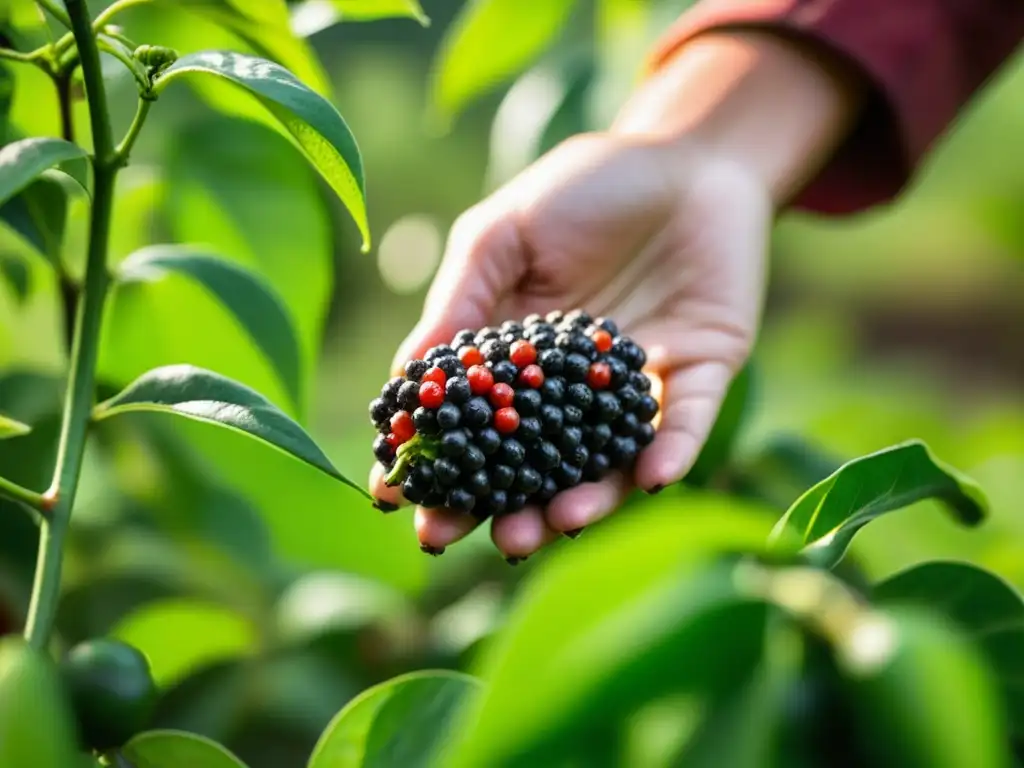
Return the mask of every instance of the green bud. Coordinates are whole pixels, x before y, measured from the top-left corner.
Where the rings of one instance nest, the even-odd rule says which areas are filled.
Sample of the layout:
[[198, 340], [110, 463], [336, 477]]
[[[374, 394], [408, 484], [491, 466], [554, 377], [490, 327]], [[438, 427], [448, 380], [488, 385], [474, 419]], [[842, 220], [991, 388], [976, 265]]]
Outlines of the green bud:
[[134, 52], [135, 58], [153, 70], [158, 71], [174, 63], [177, 59], [179, 54], [176, 50], [162, 46], [148, 45], [139, 45]]

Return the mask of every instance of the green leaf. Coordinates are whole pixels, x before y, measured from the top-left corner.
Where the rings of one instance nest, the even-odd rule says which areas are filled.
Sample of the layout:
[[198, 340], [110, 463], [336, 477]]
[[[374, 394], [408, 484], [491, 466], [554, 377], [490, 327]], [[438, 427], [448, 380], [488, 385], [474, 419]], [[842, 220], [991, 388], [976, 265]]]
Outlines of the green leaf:
[[307, 37], [328, 27], [339, 21], [365, 22], [388, 18], [412, 18], [425, 27], [430, 26], [430, 20], [417, 0], [306, 0], [293, 5], [291, 13], [291, 25], [302, 37]]
[[277, 120], [310, 162], [322, 175], [349, 210], [362, 234], [364, 252], [370, 248], [370, 235], [367, 217], [362, 157], [355, 139], [341, 115], [330, 102], [307, 87], [292, 74], [278, 64], [252, 56], [225, 51], [206, 51], [181, 57], [159, 77], [153, 90], [160, 92], [172, 81], [190, 74], [206, 74], [221, 78], [249, 90]]
[[524, 70], [553, 43], [568, 21], [575, 6], [575, 0], [547, 0], [530, 4], [529, 10], [525, 12], [521, 0], [471, 0], [462, 7], [457, 18], [447, 30], [438, 54], [433, 64], [432, 100], [439, 117], [446, 121], [452, 119], [471, 102]]
[[405, 768], [427, 768], [436, 764], [439, 748], [448, 736], [458, 710], [481, 689], [479, 681], [469, 675], [450, 671], [420, 671], [399, 676], [366, 690], [338, 713], [323, 732], [312, 753], [307, 768], [389, 768], [396, 765]]
[[850, 714], [854, 717], [870, 765], [897, 765], [903, 768], [1004, 768], [1010, 765], [1006, 715], [1001, 709], [993, 675], [968, 641], [954, 627], [932, 612], [910, 607], [891, 608], [860, 626], [865, 631], [846, 637], [839, 659]]
[[769, 523], [750, 506], [709, 496], [695, 496], [685, 501], [660, 499], [638, 508], [635, 514], [610, 519], [582, 539], [557, 551], [539, 564], [521, 588], [500, 635], [484, 651], [477, 669], [487, 688], [465, 717], [466, 733], [447, 766], [497, 765], [544, 756], [557, 749], [578, 748], [587, 734], [619, 726], [634, 709], [676, 691], [694, 697], [698, 705], [709, 704], [746, 680], [763, 652], [765, 607], [758, 601], [737, 596], [729, 554], [762, 551]]
[[879, 516], [925, 499], [937, 499], [946, 504], [962, 524], [972, 526], [981, 522], [987, 513], [988, 503], [983, 492], [976, 483], [936, 458], [926, 444], [919, 440], [911, 440], [850, 461], [830, 476], [807, 491], [791, 506], [772, 532], [773, 541], [786, 532], [798, 534], [805, 546], [804, 552], [813, 563], [831, 568], [841, 560], [858, 530]]
[[274, 368], [296, 405], [301, 401], [301, 356], [298, 340], [287, 310], [269, 284], [254, 272], [216, 256], [200, 252], [190, 246], [149, 246], [132, 254], [119, 267], [119, 278], [122, 283], [143, 282], [158, 279], [169, 273], [179, 273], [197, 281], [218, 298], [243, 326]]
[[155, 681], [162, 687], [176, 683], [192, 671], [212, 662], [247, 656], [255, 651], [258, 643], [258, 630], [250, 622], [236, 612], [217, 604], [185, 598], [169, 598], [150, 602], [124, 618], [113, 628], [111, 635], [138, 648], [147, 655]]
[[226, 748], [202, 736], [179, 731], [167, 730], [154, 730], [139, 734], [129, 741], [121, 750], [124, 756], [136, 768], [182, 768], [186, 765], [190, 768], [245, 768], [244, 764]]
[[16, 195], [0, 205], [0, 220], [16, 232], [53, 266], [59, 266], [67, 213], [67, 195], [58, 180], [44, 175], [31, 182]]
[[59, 675], [51, 657], [46, 653], [31, 646], [20, 636], [10, 635], [0, 639], [0, 767], [19, 768], [23, 766], [35, 768], [65, 768], [76, 763], [76, 750], [77, 735], [72, 712], [67, 702]]
[[0, 414], [0, 440], [9, 438], [22, 436], [31, 432], [31, 427], [10, 417]]
[[[326, 97], [330, 95], [330, 80], [317, 58], [315, 51], [303, 40], [295, 35], [290, 28], [289, 8], [285, 0], [252, 0], [246, 3], [239, 0], [185, 0], [181, 4], [184, 8], [205, 17], [236, 35], [255, 50], [257, 54], [273, 60], [290, 71], [314, 91]], [[171, 4], [178, 4], [176, 0], [171, 0]]]
[[369, 20], [390, 17], [407, 17], [415, 19], [425, 26], [429, 26], [429, 19], [423, 10], [418, 0], [331, 0], [332, 4], [339, 10], [344, 20]]
[[171, 365], [150, 371], [138, 378], [119, 394], [97, 406], [93, 418], [100, 419], [131, 412], [172, 413], [188, 418], [231, 428], [264, 441], [359, 491], [369, 498], [368, 493], [342, 475], [303, 429], [257, 392], [214, 372], [187, 365]]
[[0, 148], [0, 203], [5, 203], [46, 171], [63, 163], [73, 177], [87, 190], [88, 186], [81, 169], [85, 166], [74, 166], [71, 161], [82, 161], [88, 155], [77, 145], [58, 138], [38, 137], [23, 139]]
[[1024, 656], [1020, 653], [1024, 645], [1024, 599], [1014, 588], [996, 575], [967, 562], [930, 562], [904, 570], [875, 586], [872, 600], [883, 606], [908, 604], [941, 612], [956, 625], [986, 658], [999, 683], [1014, 734], [1019, 738], [1024, 738]]
[[0, 254], [0, 275], [8, 286], [17, 304], [22, 306], [28, 298], [31, 287], [31, 271], [25, 261], [20, 258]]

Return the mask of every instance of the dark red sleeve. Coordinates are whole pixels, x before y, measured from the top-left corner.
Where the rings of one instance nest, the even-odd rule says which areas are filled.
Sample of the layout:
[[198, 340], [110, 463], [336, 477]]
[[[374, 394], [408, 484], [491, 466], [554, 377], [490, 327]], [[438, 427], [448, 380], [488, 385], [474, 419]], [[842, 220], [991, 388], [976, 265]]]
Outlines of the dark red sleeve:
[[1024, 34], [1024, 0], [702, 0], [682, 15], [676, 24], [658, 41], [649, 64], [655, 68], [694, 35], [710, 30], [759, 29], [794, 37], [821, 46], [849, 62], [866, 77], [874, 96], [857, 128], [824, 169], [802, 192], [792, 205], [825, 214], [848, 213], [889, 201], [904, 189], [926, 152], [948, 127], [970, 99], [1013, 52]]

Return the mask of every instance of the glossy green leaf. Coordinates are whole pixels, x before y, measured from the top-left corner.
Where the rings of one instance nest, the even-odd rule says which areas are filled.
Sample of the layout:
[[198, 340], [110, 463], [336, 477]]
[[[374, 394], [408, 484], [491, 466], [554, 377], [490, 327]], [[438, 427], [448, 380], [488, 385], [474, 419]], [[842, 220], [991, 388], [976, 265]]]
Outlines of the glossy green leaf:
[[17, 194], [0, 205], [0, 220], [16, 232], [41, 255], [55, 266], [59, 264], [67, 212], [67, 195], [60, 182], [55, 179], [44, 176], [33, 180]]
[[418, 0], [331, 0], [332, 4], [340, 11], [344, 20], [366, 20], [390, 17], [407, 17], [415, 19], [425, 26], [429, 24], [429, 20]]
[[810, 489], [792, 505], [773, 531], [773, 539], [786, 531], [799, 535], [805, 546], [805, 554], [816, 564], [832, 567], [841, 560], [857, 531], [877, 517], [925, 499], [936, 499], [945, 503], [962, 524], [973, 526], [981, 522], [987, 513], [987, 501], [981, 488], [973, 481], [937, 459], [921, 440], [911, 440], [850, 461], [830, 476]]
[[178, 273], [197, 281], [213, 294], [239, 321], [270, 362], [297, 405], [301, 397], [301, 356], [298, 340], [287, 310], [271, 286], [254, 272], [211, 254], [203, 253], [192, 247], [161, 245], [140, 249], [121, 263], [119, 270], [119, 280], [124, 283], [155, 281], [170, 273]]
[[251, 92], [277, 120], [306, 157], [325, 179], [350, 211], [362, 234], [364, 251], [370, 248], [370, 235], [367, 217], [362, 157], [354, 137], [337, 109], [327, 100], [307, 87], [291, 73], [279, 65], [256, 57], [225, 51], [208, 51], [182, 56], [159, 77], [153, 90], [160, 92], [172, 81], [190, 74], [208, 74], [231, 82]]
[[[575, 746], [588, 729], [615, 727], [632, 710], [657, 697], [680, 691], [705, 702], [728, 692], [745, 680], [762, 652], [764, 605], [738, 597], [731, 575], [728, 553], [762, 551], [769, 523], [750, 506], [709, 497], [695, 497], [686, 501], [658, 499], [623, 517], [611, 519], [538, 565], [520, 591], [501, 635], [486, 648], [477, 669], [487, 688], [477, 704], [466, 715], [467, 732], [449, 766], [496, 765]], [[680, 663], [686, 659], [701, 659], [699, 664]]]
[[[0, 149], [0, 203], [5, 203], [46, 171], [61, 164], [84, 160], [86, 153], [77, 145], [62, 139], [39, 137], [19, 140]], [[75, 178], [86, 188], [87, 183], [81, 173], [76, 171]]]
[[101, 419], [132, 412], [169, 413], [230, 428], [248, 434], [277, 448], [360, 491], [369, 498], [369, 494], [343, 476], [304, 430], [261, 395], [253, 390], [213, 372], [186, 365], [175, 365], [159, 368], [142, 375], [119, 394], [97, 406], [94, 418]]
[[752, 364], [748, 363], [740, 371], [731, 383], [711, 431], [694, 464], [684, 479], [685, 483], [699, 487], [706, 486], [713, 478], [716, 472], [726, 465], [749, 408], [751, 397], [753, 370]]
[[535, 0], [524, 7], [522, 0], [470, 0], [463, 7], [446, 33], [433, 67], [432, 101], [441, 119], [449, 120], [463, 110], [469, 103], [526, 69], [554, 42], [569, 19], [576, 4], [574, 0]]
[[904, 606], [892, 607], [862, 625], [856, 633], [845, 638], [839, 666], [845, 677], [845, 693], [871, 765], [896, 765], [907, 768], [1007, 768], [1011, 765], [1006, 717], [1000, 705], [995, 679], [981, 657], [955, 627], [933, 612]]
[[0, 413], [0, 439], [23, 436], [31, 432], [31, 427], [21, 422]]
[[131, 739], [121, 750], [125, 758], [136, 768], [182, 768], [186, 765], [190, 768], [245, 768], [244, 763], [224, 747], [202, 736], [179, 731], [167, 730], [155, 730], [142, 733]]
[[58, 672], [50, 655], [30, 646], [21, 636], [12, 635], [0, 638], [0, 765], [4, 768], [64, 768], [77, 762], [77, 735], [72, 712], [67, 702]]
[[437, 764], [439, 749], [450, 735], [450, 730], [458, 712], [481, 688], [479, 681], [468, 675], [450, 671], [422, 671], [402, 675], [366, 690], [337, 714], [324, 731], [313, 751], [308, 768], [426, 768]]
[[[183, 0], [182, 7], [205, 17], [233, 33], [254, 49], [257, 54], [273, 60], [291, 72], [311, 89], [326, 97], [330, 97], [331, 87], [329, 78], [318, 59], [315, 50], [291, 30], [288, 4], [283, 0], [251, 0], [247, 3], [240, 0]], [[166, 3], [178, 4], [177, 0], [161, 0]]]
[[994, 671], [1003, 695], [1013, 732], [1019, 738], [1024, 738], [1024, 653], [1024, 599], [1012, 586], [994, 574], [965, 562], [927, 562], [903, 571], [878, 584], [873, 591], [873, 601], [883, 606], [908, 604], [942, 613], [964, 632], [986, 658]]

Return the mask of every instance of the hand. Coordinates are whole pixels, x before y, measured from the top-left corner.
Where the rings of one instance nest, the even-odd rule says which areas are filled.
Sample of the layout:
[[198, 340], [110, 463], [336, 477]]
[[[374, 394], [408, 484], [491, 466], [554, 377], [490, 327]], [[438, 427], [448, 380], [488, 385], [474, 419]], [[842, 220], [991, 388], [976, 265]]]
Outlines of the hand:
[[[395, 356], [396, 370], [434, 344], [447, 343], [457, 331], [557, 309], [582, 307], [592, 314], [610, 317], [648, 352], [647, 369], [662, 405], [656, 440], [641, 453], [632, 476], [614, 474], [600, 483], [586, 483], [557, 495], [544, 510], [532, 506], [492, 522], [493, 543], [507, 556], [525, 557], [560, 534], [587, 526], [615, 510], [635, 484], [651, 492], [681, 479], [694, 461], [712, 425], [731, 379], [747, 357], [756, 333], [765, 284], [765, 252], [772, 207], [763, 185], [735, 164], [691, 146], [607, 133], [582, 135], [562, 144], [501, 190], [462, 216], [452, 231], [443, 263], [428, 295], [422, 319]], [[478, 524], [472, 517], [443, 510], [416, 509], [416, 525], [421, 543], [442, 548], [464, 536]], [[380, 498], [400, 504], [400, 489], [385, 487], [380, 466], [373, 472], [372, 491]]]
[[[635, 93], [610, 131], [582, 135], [565, 142], [464, 215], [453, 227], [442, 264], [427, 296], [422, 318], [395, 355], [396, 371], [435, 344], [447, 342], [458, 331], [558, 309], [578, 308], [609, 317], [648, 351], [647, 367], [661, 406], [656, 440], [641, 453], [631, 475], [618, 474], [559, 493], [544, 509], [530, 508], [492, 520], [492, 540], [507, 558], [524, 558], [559, 536], [591, 524], [614, 511], [634, 486], [653, 492], [684, 477], [706, 440], [731, 380], [747, 358], [756, 338], [766, 285], [766, 250], [774, 211], [809, 179], [849, 131], [862, 101], [863, 84], [855, 76], [798, 44], [757, 33], [708, 34], [690, 43]], [[435, 552], [467, 535], [479, 523], [469, 516], [443, 510], [416, 508], [415, 525], [423, 549]], [[371, 472], [371, 490], [380, 500], [401, 504], [400, 489], [385, 487], [380, 465]]]

